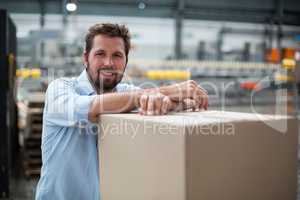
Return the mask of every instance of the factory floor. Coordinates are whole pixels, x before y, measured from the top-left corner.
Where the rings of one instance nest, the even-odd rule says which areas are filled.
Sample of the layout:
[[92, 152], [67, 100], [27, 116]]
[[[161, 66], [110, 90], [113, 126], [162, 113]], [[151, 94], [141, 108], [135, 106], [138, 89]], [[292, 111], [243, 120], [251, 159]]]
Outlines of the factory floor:
[[[8, 200], [34, 200], [34, 196], [37, 183], [38, 179], [27, 179], [23, 177], [22, 178], [16, 179], [11, 180], [11, 198]], [[298, 161], [298, 193], [297, 200], [300, 200], [300, 161]], [[299, 151], [300, 153], [300, 149], [299, 147]]]
[[[11, 200], [33, 200], [34, 198], [35, 191], [38, 180], [37, 178], [32, 179], [26, 178], [19, 171], [16, 176], [10, 180], [10, 184], [11, 198], [8, 199]], [[299, 145], [298, 156], [298, 195], [297, 200], [300, 200], [300, 147]], [[250, 108], [244, 107], [228, 107], [224, 110], [230, 111], [247, 112], [251, 112]], [[272, 114], [272, 112], [271, 112], [273, 109], [267, 106], [260, 106], [255, 109], [260, 113], [268, 114]], [[210, 108], [210, 110], [219, 110], [221, 109], [216, 107], [214, 108]], [[300, 126], [300, 120], [299, 122], [299, 128]], [[299, 115], [298, 118], [299, 120]]]
[[16, 166], [11, 172], [10, 185], [10, 198], [4, 200], [34, 200], [35, 191], [38, 180], [38, 178], [29, 178], [24, 175], [22, 167], [21, 160], [19, 156], [17, 156], [15, 166]]
[[11, 196], [10, 200], [34, 200], [34, 196], [36, 187], [38, 180], [39, 179], [26, 179], [25, 177], [21, 177], [21, 178], [11, 180], [11, 189], [10, 187], [11, 192]]

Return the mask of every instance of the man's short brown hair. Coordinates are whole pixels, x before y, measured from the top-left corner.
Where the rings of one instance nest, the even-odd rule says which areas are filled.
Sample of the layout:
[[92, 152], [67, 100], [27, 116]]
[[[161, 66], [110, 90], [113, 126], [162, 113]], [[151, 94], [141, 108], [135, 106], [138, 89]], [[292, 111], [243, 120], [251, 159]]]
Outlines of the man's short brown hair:
[[124, 25], [115, 24], [109, 23], [99, 23], [90, 27], [87, 34], [86, 33], [85, 42], [85, 52], [89, 53], [92, 48], [93, 44], [93, 40], [95, 36], [100, 34], [111, 37], [119, 37], [123, 39], [125, 47], [126, 58], [126, 62], [128, 60], [128, 56], [129, 50], [131, 46], [130, 39], [130, 34], [128, 28]]

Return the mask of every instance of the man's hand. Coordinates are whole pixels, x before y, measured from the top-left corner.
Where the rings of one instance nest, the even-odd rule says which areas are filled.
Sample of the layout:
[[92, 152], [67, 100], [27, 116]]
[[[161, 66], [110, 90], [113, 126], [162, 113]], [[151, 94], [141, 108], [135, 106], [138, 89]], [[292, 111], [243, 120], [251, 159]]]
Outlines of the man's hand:
[[170, 97], [171, 100], [177, 102], [181, 102], [185, 99], [191, 99], [195, 101], [196, 103], [196, 107], [200, 109], [202, 108], [207, 109], [208, 107], [208, 98], [207, 91], [200, 86], [194, 81], [193, 80], [189, 80], [184, 82], [163, 87], [160, 88], [160, 92]]
[[138, 103], [139, 113], [142, 115], [164, 115], [171, 111], [173, 111], [177, 112], [189, 110], [194, 111], [198, 109], [199, 109], [199, 107], [196, 101], [192, 99], [188, 98], [184, 99], [181, 101], [172, 101], [169, 97], [164, 95], [160, 93], [155, 94], [153, 93], [144, 93], [138, 96]]
[[148, 92], [141, 94], [138, 99], [138, 103], [139, 113], [143, 115], [163, 115], [168, 113], [172, 108], [172, 103], [169, 97], [164, 95], [160, 93], [146, 93]]

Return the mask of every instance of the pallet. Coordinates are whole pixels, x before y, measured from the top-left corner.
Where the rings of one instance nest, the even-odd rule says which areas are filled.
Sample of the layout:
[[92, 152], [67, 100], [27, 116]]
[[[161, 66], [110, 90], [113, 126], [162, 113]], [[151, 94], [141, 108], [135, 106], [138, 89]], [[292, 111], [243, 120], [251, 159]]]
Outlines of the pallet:
[[40, 174], [41, 169], [39, 168], [32, 169], [32, 168], [30, 169], [26, 169], [25, 168], [24, 173], [27, 178], [37, 178], [41, 175]]
[[24, 148], [27, 149], [37, 149], [41, 147], [41, 139], [39, 138], [27, 138], [24, 144]]
[[22, 152], [24, 173], [27, 178], [34, 178], [40, 175], [40, 171], [42, 163], [41, 154], [41, 146], [42, 128], [43, 116], [44, 98], [44, 94], [39, 93], [35, 94], [29, 95], [27, 100], [18, 104], [18, 105], [21, 110], [20, 119], [20, 125], [22, 128], [22, 132], [20, 132], [22, 139]]
[[23, 165], [24, 173], [27, 178], [35, 178], [39, 176], [40, 175], [40, 171], [42, 164], [41, 156], [41, 152], [37, 150], [27, 150], [23, 152]]

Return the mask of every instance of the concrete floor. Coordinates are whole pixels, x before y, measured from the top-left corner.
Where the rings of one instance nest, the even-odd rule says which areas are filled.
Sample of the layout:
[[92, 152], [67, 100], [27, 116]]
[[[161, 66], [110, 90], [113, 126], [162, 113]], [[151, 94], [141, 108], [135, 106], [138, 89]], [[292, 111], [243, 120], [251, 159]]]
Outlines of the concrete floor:
[[25, 177], [21, 177], [21, 178], [11, 180], [11, 195], [10, 200], [34, 200], [35, 191], [38, 180], [39, 179], [26, 179]]
[[[11, 198], [8, 200], [34, 200], [34, 196], [37, 183], [38, 179], [29, 179], [22, 178], [15, 180], [11, 180]], [[298, 163], [298, 195], [297, 200], [300, 200], [300, 194], [299, 196], [300, 190], [300, 160]], [[299, 151], [300, 153], [300, 148]]]

